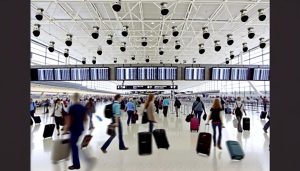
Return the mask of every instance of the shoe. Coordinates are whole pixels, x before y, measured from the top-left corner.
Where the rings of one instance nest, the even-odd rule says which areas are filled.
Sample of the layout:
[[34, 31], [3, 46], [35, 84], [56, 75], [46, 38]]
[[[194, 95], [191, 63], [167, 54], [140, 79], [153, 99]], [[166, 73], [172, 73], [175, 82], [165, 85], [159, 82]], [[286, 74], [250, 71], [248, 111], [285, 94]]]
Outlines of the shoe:
[[103, 153], [107, 153], [107, 151], [106, 150], [101, 148], [101, 150]]
[[216, 147], [216, 144], [214, 144], [214, 147]]
[[218, 145], [218, 147], [221, 151], [222, 149], [221, 145]]
[[123, 148], [119, 150], [128, 150], [130, 148], [127, 147], [125, 147]]
[[68, 167], [69, 170], [80, 169], [80, 166], [77, 166], [77, 167], [73, 165]]
[[263, 129], [265, 133], [268, 133], [267, 130]]

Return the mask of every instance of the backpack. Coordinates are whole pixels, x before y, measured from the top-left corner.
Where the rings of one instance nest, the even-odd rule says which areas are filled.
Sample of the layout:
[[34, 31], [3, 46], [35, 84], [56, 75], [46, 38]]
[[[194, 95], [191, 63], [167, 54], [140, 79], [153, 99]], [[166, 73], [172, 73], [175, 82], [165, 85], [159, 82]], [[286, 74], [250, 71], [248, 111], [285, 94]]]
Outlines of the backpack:
[[106, 118], [112, 118], [113, 114], [113, 106], [112, 108], [113, 104], [113, 103], [109, 104], [105, 106], [104, 114]]
[[242, 104], [241, 104], [240, 108], [236, 102], [236, 104], [237, 106], [235, 110], [235, 114], [239, 116], [243, 115], [242, 114], [241, 107], [244, 105]]

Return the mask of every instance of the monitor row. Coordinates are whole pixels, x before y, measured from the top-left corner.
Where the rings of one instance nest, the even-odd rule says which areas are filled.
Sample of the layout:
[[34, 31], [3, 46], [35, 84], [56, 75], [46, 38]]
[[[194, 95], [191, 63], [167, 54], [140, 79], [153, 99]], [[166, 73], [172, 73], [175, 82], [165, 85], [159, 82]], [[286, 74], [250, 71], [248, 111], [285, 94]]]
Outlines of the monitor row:
[[106, 67], [102, 68], [41, 68], [31, 69], [31, 80], [34, 81], [95, 81], [114, 80], [118, 80], [122, 81], [127, 80], [256, 80], [260, 81], [269, 80], [269, 68], [254, 68], [218, 67], [220, 68], [215, 67], [207, 69], [203, 67], [188, 67], [184, 68], [184, 78], [178, 78], [178, 67], [117, 67], [115, 70], [115, 79], [111, 79], [110, 74], [110, 68]]

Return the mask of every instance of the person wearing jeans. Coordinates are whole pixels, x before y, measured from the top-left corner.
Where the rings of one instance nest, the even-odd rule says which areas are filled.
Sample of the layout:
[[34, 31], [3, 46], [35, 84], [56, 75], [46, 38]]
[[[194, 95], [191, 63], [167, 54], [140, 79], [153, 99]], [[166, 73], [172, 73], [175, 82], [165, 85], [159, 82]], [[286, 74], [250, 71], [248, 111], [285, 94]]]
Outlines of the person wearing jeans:
[[[112, 120], [112, 125], [116, 127], [118, 127], [118, 131], [119, 135], [118, 134], [119, 140], [119, 149], [122, 150], [128, 150], [128, 149], [125, 145], [123, 140], [122, 129], [122, 125], [120, 117], [121, 117], [121, 108], [120, 110], [121, 104], [119, 103], [123, 100], [122, 99], [120, 94], [117, 94], [114, 99], [114, 100], [112, 108], [113, 115]], [[106, 150], [116, 135], [111, 135], [110, 137], [104, 144], [101, 148], [101, 150], [103, 153], [107, 153], [107, 151]]]
[[130, 97], [129, 102], [127, 102], [126, 106], [125, 110], [126, 109], [128, 116], [127, 125], [129, 126], [131, 120], [133, 116], [136, 109], [136, 107], [134, 103], [133, 104], [133, 99], [131, 98]]
[[234, 108], [233, 112], [236, 116], [237, 121], [238, 119], [238, 123], [237, 128], [239, 133], [240, 131], [240, 134], [243, 130], [241, 125], [241, 121], [243, 117], [243, 113], [245, 113], [245, 115], [247, 115], [245, 111], [243, 102], [242, 102], [240, 97], [237, 97], [237, 98]]
[[[217, 145], [219, 149], [222, 149], [221, 145], [222, 133], [222, 128], [224, 128], [223, 122], [221, 114], [222, 108], [222, 106], [219, 99], [218, 98], [214, 100], [213, 105], [210, 111], [211, 111], [210, 116], [209, 114], [208, 120], [206, 124], [206, 125], [210, 125], [209, 124], [210, 119], [212, 121], [213, 135], [213, 141], [215, 148]], [[218, 132], [219, 134], [217, 142], [216, 141], [216, 130], [218, 127]]]
[[30, 115], [33, 119], [34, 117], [34, 115], [36, 111], [36, 106], [35, 101], [34, 103], [31, 97], [30, 102]]
[[89, 98], [89, 99], [86, 105], [85, 106], [87, 110], [89, 118], [90, 118], [89, 121], [89, 130], [91, 130], [95, 128], [92, 120], [93, 116], [94, 115], [92, 114], [96, 112], [95, 105], [93, 98]]
[[163, 105], [162, 103], [163, 109], [163, 113], [165, 117], [167, 117], [168, 109], [168, 107], [170, 103], [168, 98], [166, 96], [163, 100]]
[[201, 118], [201, 114], [202, 116], [203, 110], [206, 114], [204, 103], [201, 101], [200, 97], [197, 97], [195, 102], [193, 103], [192, 108], [192, 112], [194, 112], [195, 116], [198, 118], [199, 122], [200, 125]]

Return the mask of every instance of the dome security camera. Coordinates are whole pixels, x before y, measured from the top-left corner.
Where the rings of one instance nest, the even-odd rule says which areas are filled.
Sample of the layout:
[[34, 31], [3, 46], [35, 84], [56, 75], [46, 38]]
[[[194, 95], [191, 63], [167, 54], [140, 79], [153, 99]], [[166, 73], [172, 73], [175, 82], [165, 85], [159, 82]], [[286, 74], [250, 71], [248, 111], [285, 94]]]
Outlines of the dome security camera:
[[165, 16], [166, 15], [170, 12], [169, 11], [167, 7], [167, 3], [165, 2], [163, 2], [159, 5], [161, 5], [161, 15]]
[[242, 9], [241, 11], [240, 9], [241, 15], [241, 21], [243, 22], [247, 22], [248, 18], [249, 18], [247, 14], [246, 15], [247, 10], [246, 9]]
[[119, 12], [121, 9], [121, 0], [120, 0], [116, 2], [115, 2], [112, 7], [115, 12]]
[[64, 55], [66, 58], [69, 57], [69, 49], [66, 48], [64, 51]]
[[166, 35], [162, 35], [163, 37], [163, 43], [166, 44], [168, 43], [168, 38], [167, 40]]
[[112, 35], [108, 35], [108, 37], [107, 41], [106, 41], [108, 45], [112, 45], [113, 41], [112, 38], [114, 37]]
[[42, 8], [38, 8], [35, 16], [38, 21], [41, 21], [43, 18], [43, 13], [44, 9]]
[[164, 54], [164, 50], [163, 52], [162, 48], [159, 48], [159, 54], [162, 55]]
[[204, 39], [208, 39], [210, 35], [210, 33], [208, 31], [208, 27], [204, 27], [202, 28], [203, 32], [203, 37]]
[[131, 59], [134, 60], [135, 60], [135, 55], [132, 55]]
[[84, 56], [82, 59], [82, 64], [86, 64], [86, 58]]
[[264, 38], [260, 38], [259, 41], [260, 39], [260, 44], [259, 45], [261, 49], [262, 47], [262, 49], [266, 47], [266, 43]]
[[218, 52], [222, 49], [221, 48], [220, 41], [218, 40], [213, 41], [215, 42], [215, 51]]
[[196, 63], [196, 59], [194, 57], [193, 59], [193, 63]]
[[123, 35], [121, 36], [127, 37], [128, 35], [128, 28], [130, 27], [126, 26], [123, 26], [123, 29], [121, 34]]
[[254, 28], [253, 27], [249, 27], [248, 30], [248, 37], [249, 39], [253, 39], [255, 35], [254, 31], [253, 30]]
[[225, 63], [228, 64], [229, 64], [230, 60], [229, 62], [229, 58], [226, 58], [226, 59]]
[[94, 39], [97, 39], [99, 36], [99, 27], [98, 26], [94, 26], [93, 29], [94, 30], [91, 35]]
[[234, 59], [234, 52], [232, 51], [230, 51], [230, 59]]
[[117, 58], [114, 58], [114, 63], [117, 63]]
[[96, 64], [96, 57], [93, 57], [92, 62], [92, 64]]
[[67, 37], [65, 43], [67, 46], [71, 46], [72, 44], [72, 34], [68, 34], [66, 35]]
[[199, 52], [200, 54], [204, 54], [205, 53], [204, 44], [202, 43], [200, 44], [199, 45]]
[[163, 64], [163, 60], [160, 60], [160, 64]]
[[232, 37], [232, 34], [228, 34], [227, 37], [227, 43], [230, 47], [234, 42], [234, 41]]
[[179, 61], [178, 57], [176, 55], [175, 57], [175, 62], [178, 63]]
[[42, 25], [38, 24], [34, 24], [33, 30], [33, 34], [36, 38], [37, 37], [40, 35], [40, 26]]
[[149, 56], [147, 56], [145, 60], [148, 64], [150, 61]]
[[172, 34], [175, 38], [176, 37], [180, 34], [179, 33], [177, 29], [177, 26], [173, 26], [172, 28], [173, 30]]
[[259, 19], [260, 21], [264, 21], [266, 19], [266, 15], [264, 13], [264, 9], [260, 9], [258, 10], [259, 14]]
[[48, 48], [49, 52], [54, 52], [54, 46], [55, 42], [54, 41], [50, 41], [49, 46]]
[[122, 42], [122, 46], [120, 48], [121, 51], [124, 52], [126, 51], [126, 42]]
[[97, 54], [100, 55], [102, 55], [102, 47], [100, 45], [97, 50]]
[[178, 50], [179, 50], [181, 46], [178, 39], [177, 41], [176, 39], [175, 44], [175, 49]]
[[146, 37], [142, 37], [142, 40], [141, 45], [145, 47], [146, 45], [147, 47], [147, 38]]
[[248, 48], [247, 43], [243, 43], [242, 46], [243, 44], [243, 52], [247, 52], [248, 50]]

